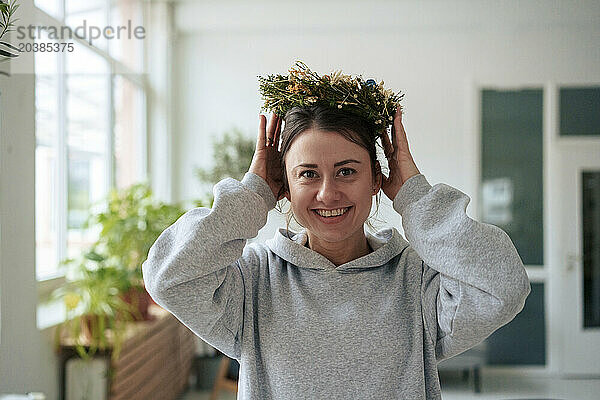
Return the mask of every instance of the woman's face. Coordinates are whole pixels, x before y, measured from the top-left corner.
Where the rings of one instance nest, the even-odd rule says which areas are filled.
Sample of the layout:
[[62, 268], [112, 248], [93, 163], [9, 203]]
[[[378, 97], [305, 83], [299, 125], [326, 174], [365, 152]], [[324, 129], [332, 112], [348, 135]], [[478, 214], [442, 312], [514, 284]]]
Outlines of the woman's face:
[[289, 186], [289, 198], [295, 217], [299, 223], [307, 229], [308, 233], [322, 241], [331, 243], [364, 236], [363, 225], [370, 213], [373, 195], [379, 191], [380, 185], [379, 176], [374, 181], [369, 153], [362, 147], [348, 140], [338, 133], [310, 129], [295, 138], [285, 156], [286, 172]]

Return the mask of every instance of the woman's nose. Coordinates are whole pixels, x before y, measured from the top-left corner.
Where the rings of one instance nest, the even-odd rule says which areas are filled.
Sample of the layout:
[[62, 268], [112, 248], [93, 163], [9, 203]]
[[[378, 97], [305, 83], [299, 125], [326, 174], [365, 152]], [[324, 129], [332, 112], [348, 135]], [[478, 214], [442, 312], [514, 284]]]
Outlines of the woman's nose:
[[335, 182], [329, 179], [323, 179], [319, 188], [317, 195], [317, 201], [327, 204], [334, 202], [340, 199], [340, 193], [337, 187]]

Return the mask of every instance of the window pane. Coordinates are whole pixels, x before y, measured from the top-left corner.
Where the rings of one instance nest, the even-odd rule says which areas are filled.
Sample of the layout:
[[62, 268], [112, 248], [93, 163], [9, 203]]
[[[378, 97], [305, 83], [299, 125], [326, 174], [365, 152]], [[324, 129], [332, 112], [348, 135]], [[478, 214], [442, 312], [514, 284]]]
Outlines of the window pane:
[[481, 144], [482, 214], [483, 221], [499, 226], [508, 233], [516, 247], [524, 263], [531, 265], [543, 265], [543, 129], [543, 90], [502, 91], [484, 90], [482, 94], [482, 133]]
[[58, 186], [56, 167], [56, 152], [53, 147], [37, 145], [35, 155], [36, 161], [35, 174], [35, 191], [36, 245], [36, 275], [37, 279], [46, 279], [56, 274], [58, 265], [57, 242], [58, 231], [57, 230], [58, 217], [56, 213], [56, 201], [57, 197], [55, 191]]
[[104, 59], [87, 49], [80, 47], [75, 52], [67, 54], [66, 61], [67, 74], [66, 78], [67, 94], [67, 139], [70, 150], [87, 151], [98, 154], [106, 154], [110, 124], [109, 102], [110, 98], [110, 77], [108, 64]]
[[66, 58], [66, 72], [70, 75], [76, 75], [76, 74], [89, 76], [94, 74], [99, 75], [108, 75], [110, 72], [109, 63], [100, 56], [82, 45], [75, 46], [74, 52], [68, 52], [65, 54]]
[[68, 225], [69, 229], [82, 229], [86, 221], [91, 204], [90, 191], [90, 179], [91, 157], [86, 157], [85, 153], [78, 153], [74, 151], [69, 154], [69, 170], [68, 217]]
[[143, 58], [143, 44], [146, 33], [143, 23], [142, 7], [140, 0], [117, 0], [112, 2], [110, 20], [110, 25], [114, 30], [113, 38], [109, 40], [109, 54], [134, 70], [139, 72], [142, 68]]
[[102, 33], [108, 22], [108, 4], [107, 0], [65, 0], [65, 23], [73, 29], [75, 33], [80, 36], [84, 36], [87, 41], [91, 41], [91, 44], [103, 50], [107, 50], [107, 41]]
[[560, 88], [560, 136], [574, 136], [581, 135], [585, 136], [600, 135], [600, 87], [591, 87], [587, 88]]
[[76, 51], [67, 55], [66, 98], [66, 126], [68, 159], [67, 230], [67, 257], [76, 257], [97, 238], [97, 232], [83, 226], [89, 215], [90, 207], [98, 204], [107, 195], [109, 179], [110, 108], [110, 80], [109, 67], [106, 61], [89, 50], [79, 47]]
[[600, 171], [585, 171], [581, 173], [582, 181], [582, 206], [583, 236], [583, 265], [584, 275], [583, 279], [584, 291], [583, 301], [584, 317], [584, 328], [596, 328], [600, 327]]
[[97, 153], [105, 154], [107, 150], [107, 142], [109, 131], [109, 115], [108, 104], [109, 96], [108, 82], [109, 76], [67, 76], [67, 120], [68, 144], [70, 148]]
[[61, 17], [60, 12], [60, 4], [63, 0], [35, 0], [34, 5], [50, 15], [58, 19], [62, 18]]
[[145, 99], [142, 90], [124, 77], [116, 76], [114, 82], [115, 112], [115, 154], [116, 168], [115, 175], [117, 188], [123, 188], [145, 179], [144, 157], [145, 117]]
[[487, 363], [491, 365], [546, 365], [546, 328], [544, 298], [545, 287], [543, 283], [531, 283], [531, 292], [525, 302], [523, 310], [511, 321], [496, 331], [486, 339], [487, 347]]
[[[38, 144], [42, 144], [48, 146], [55, 146], [58, 128], [58, 76], [59, 72], [58, 65], [58, 53], [52, 52], [34, 52], [36, 92], [35, 100], [36, 110], [36, 140]], [[51, 42], [44, 33], [41, 39], [36, 39], [36, 42]]]
[[104, 157], [84, 152], [70, 150], [68, 162], [68, 220], [67, 257], [77, 257], [97, 239], [98, 232], [92, 228], [87, 228], [83, 226], [89, 215], [93, 204], [101, 200], [106, 194], [106, 190], [98, 190], [98, 188], [106, 188], [106, 170]]

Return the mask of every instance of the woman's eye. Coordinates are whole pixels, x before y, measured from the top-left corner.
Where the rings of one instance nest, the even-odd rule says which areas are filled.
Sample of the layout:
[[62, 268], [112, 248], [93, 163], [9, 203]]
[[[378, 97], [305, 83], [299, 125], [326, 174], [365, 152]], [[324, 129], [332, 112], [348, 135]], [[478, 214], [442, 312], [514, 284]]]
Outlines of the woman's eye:
[[311, 179], [315, 177], [316, 177], [316, 175], [315, 171], [309, 170], [299, 173], [301, 177], [305, 177]]
[[349, 176], [357, 172], [354, 169], [350, 168], [342, 168], [338, 173], [342, 176]]

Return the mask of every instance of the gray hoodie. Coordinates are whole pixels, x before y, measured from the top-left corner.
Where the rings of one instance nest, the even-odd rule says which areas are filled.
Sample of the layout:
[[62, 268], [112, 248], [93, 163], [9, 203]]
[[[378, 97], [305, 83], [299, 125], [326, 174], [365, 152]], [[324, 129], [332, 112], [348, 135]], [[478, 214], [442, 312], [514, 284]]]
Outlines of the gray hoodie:
[[469, 197], [444, 183], [431, 187], [423, 175], [416, 175], [405, 182], [393, 202], [394, 209], [400, 214], [408, 243], [393, 227], [366, 237], [374, 252], [336, 267], [325, 257], [307, 247], [306, 232], [295, 233], [281, 229], [267, 244], [247, 243], [265, 225], [268, 211], [275, 207], [275, 199], [267, 183], [256, 175], [248, 173], [241, 182], [228, 178], [214, 186], [214, 208], [196, 208], [188, 212], [159, 236], [142, 268], [146, 287], [157, 303], [167, 309], [205, 341], [240, 363], [238, 399], [441, 399], [437, 362], [470, 348], [512, 319], [522, 308], [531, 288], [520, 258], [507, 234], [495, 226], [474, 221], [465, 214]]

